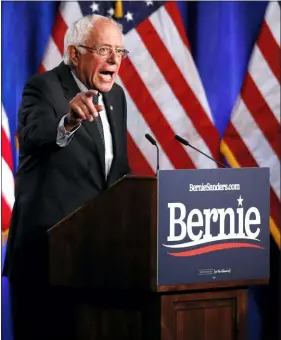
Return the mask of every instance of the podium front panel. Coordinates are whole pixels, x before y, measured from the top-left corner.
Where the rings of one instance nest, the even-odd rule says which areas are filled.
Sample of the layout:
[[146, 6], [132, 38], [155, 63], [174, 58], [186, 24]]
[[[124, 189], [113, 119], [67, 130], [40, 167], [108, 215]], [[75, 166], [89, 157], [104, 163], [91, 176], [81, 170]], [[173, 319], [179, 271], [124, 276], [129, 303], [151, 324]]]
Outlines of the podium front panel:
[[161, 170], [158, 174], [158, 223], [157, 240], [158, 244], [157, 257], [157, 285], [170, 285], [213, 282], [264, 279], [269, 277], [269, 168], [244, 168], [239, 169]]

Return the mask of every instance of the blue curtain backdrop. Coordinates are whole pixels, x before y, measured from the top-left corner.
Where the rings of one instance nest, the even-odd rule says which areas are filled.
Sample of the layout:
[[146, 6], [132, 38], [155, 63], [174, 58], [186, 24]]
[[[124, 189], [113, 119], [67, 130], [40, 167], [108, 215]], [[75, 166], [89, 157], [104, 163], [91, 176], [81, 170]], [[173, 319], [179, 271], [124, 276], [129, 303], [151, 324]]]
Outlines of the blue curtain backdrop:
[[247, 67], [250, 55], [262, 22], [267, 4], [267, 2], [260, 2], [220, 1], [216, 2], [212, 1], [202, 2], [178, 2], [185, 24], [194, 59], [200, 74], [207, 96], [211, 111], [215, 120], [216, 126], [222, 137], [242, 84]]
[[[56, 2], [38, 1], [5, 1], [1, 2], [2, 10], [2, 20], [1, 24], [2, 32], [2, 62], [1, 66], [2, 72], [2, 101], [8, 115], [10, 126], [11, 136], [15, 136], [16, 130], [16, 113], [20, 103], [22, 90], [25, 83], [30, 76], [36, 73], [41, 62], [46, 45], [52, 28], [58, 5]], [[15, 141], [12, 137], [13, 148], [14, 164], [17, 164], [17, 154], [15, 148]]]
[[[24, 84], [31, 75], [35, 74], [41, 62], [46, 45], [52, 28], [58, 5], [58, 3], [41, 1], [36, 2], [26, 1], [22, 2], [5, 1], [1, 2], [2, 18], [1, 24], [2, 52], [2, 60], [1, 67], [2, 73], [1, 77], [2, 87], [2, 102], [8, 115], [13, 155], [14, 171], [16, 170], [17, 158], [17, 152], [15, 142], [17, 111], [21, 98], [21, 94]], [[13, 340], [10, 318], [9, 295], [9, 290], [7, 278], [2, 277], [1, 293], [2, 337], [3, 340]], [[1, 251], [1, 259], [3, 264], [7, 245], [3, 245]]]
[[[178, 5], [184, 22], [194, 58], [199, 71], [218, 130], [222, 136], [243, 81], [250, 55], [258, 33], [264, 15], [267, 2], [186, 2], [180, 1]], [[52, 28], [58, 3], [54, 2], [14, 2], [1, 2], [2, 10], [2, 98], [9, 120], [11, 136], [15, 136], [16, 130], [16, 114], [21, 98], [21, 94], [24, 84], [31, 75], [35, 74], [41, 62], [46, 44]], [[251, 290], [250, 299], [249, 328], [249, 340], [257, 340], [261, 339], [262, 312], [258, 303], [260, 299], [259, 290]], [[11, 329], [9, 310], [9, 294], [6, 278], [2, 278], [2, 340], [13, 340]], [[14, 164], [17, 164], [17, 154], [15, 148], [14, 138], [12, 137]], [[5, 254], [5, 247], [2, 247], [2, 264]]]

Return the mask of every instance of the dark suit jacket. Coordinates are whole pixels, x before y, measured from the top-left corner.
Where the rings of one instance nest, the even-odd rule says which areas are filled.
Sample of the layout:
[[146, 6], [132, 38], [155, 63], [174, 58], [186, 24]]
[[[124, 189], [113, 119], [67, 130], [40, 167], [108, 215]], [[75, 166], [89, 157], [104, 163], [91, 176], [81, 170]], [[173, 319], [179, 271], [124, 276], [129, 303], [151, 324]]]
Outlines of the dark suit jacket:
[[58, 67], [41, 75], [37, 75], [30, 80], [24, 88], [22, 101], [19, 111], [19, 118], [18, 125], [20, 152], [19, 157], [19, 166], [16, 176], [15, 201], [8, 241], [4, 274], [8, 274], [17, 269], [14, 262], [15, 252], [20, 258], [23, 248], [30, 250], [29, 258], [37, 255], [32, 252], [34, 244], [44, 237], [47, 229], [96, 196], [129, 171], [127, 152], [126, 123], [126, 101], [124, 93], [121, 87], [115, 83], [110, 93], [103, 93], [103, 98], [112, 133], [114, 153], [114, 157], [107, 182], [105, 178], [104, 148], [96, 124], [91, 122], [83, 122], [80, 128], [76, 131], [73, 139], [66, 147], [60, 148], [56, 143], [58, 125], [60, 120], [68, 111], [68, 102], [80, 91], [67, 66], [62, 62]]

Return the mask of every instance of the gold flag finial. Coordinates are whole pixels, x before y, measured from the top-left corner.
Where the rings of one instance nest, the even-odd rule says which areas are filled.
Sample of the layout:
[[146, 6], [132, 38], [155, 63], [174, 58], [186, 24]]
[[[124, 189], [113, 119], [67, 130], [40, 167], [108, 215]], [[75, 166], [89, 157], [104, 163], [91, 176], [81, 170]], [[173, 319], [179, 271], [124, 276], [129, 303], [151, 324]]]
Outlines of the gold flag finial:
[[119, 1], [115, 1], [115, 15], [114, 13], [115, 18], [122, 18], [123, 16], [123, 7], [122, 2], [121, 0]]

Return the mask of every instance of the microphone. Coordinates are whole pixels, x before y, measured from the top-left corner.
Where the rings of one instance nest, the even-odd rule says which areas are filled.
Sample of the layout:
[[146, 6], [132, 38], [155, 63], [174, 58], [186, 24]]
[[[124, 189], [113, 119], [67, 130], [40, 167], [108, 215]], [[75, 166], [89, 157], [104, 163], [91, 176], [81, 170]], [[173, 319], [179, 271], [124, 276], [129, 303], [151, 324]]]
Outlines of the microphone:
[[179, 142], [185, 145], [186, 146], [188, 146], [192, 148], [198, 152], [202, 154], [208, 158], [215, 162], [224, 168], [228, 168], [225, 165], [211, 157], [198, 149], [190, 144], [189, 142], [178, 135], [175, 135], [175, 139]]
[[157, 144], [155, 140], [150, 134], [146, 133], [145, 136], [148, 141], [153, 145], [156, 146], [157, 152], [157, 167], [156, 171], [160, 170], [159, 169], [159, 149]]

